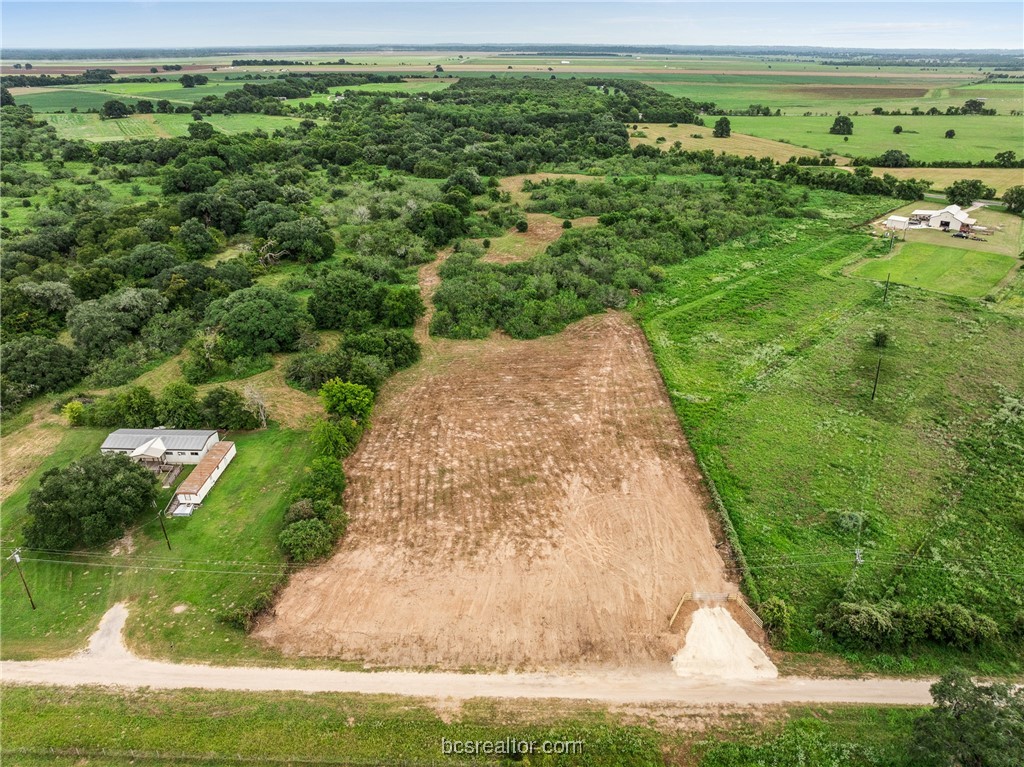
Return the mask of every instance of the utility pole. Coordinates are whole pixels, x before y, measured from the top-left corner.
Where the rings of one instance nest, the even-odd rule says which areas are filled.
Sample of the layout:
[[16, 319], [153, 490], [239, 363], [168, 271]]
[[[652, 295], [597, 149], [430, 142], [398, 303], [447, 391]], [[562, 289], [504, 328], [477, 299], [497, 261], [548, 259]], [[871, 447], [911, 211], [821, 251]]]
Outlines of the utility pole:
[[13, 560], [30, 603], [32, 610], [37, 609], [28, 585], [20, 566], [20, 548], [17, 548], [7, 560]]
[[[171, 550], [171, 546], [165, 525], [164, 520], [164, 515], [163, 511], [158, 511], [158, 517], [168, 550]], [[154, 499], [153, 504], [154, 508], [156, 508], [156, 503]]]
[[871, 398], [871, 402], [875, 400], [875, 398], [878, 384], [880, 369], [882, 358], [880, 354], [876, 371]]

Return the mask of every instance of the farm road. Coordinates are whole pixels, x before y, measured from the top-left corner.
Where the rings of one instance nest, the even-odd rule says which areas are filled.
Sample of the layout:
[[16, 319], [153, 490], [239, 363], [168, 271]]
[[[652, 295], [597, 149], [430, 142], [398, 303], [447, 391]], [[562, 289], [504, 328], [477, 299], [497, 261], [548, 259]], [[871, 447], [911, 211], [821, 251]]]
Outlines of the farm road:
[[683, 703], [694, 705], [760, 705], [790, 703], [930, 704], [929, 680], [779, 678], [739, 683], [710, 678], [679, 678], [667, 665], [662, 669], [585, 669], [545, 673], [474, 674], [414, 672], [360, 672], [258, 667], [226, 667], [178, 664], [141, 659], [130, 653], [120, 637], [129, 610], [119, 603], [106, 613], [86, 650], [61, 660], [3, 662], [0, 666], [0, 677], [7, 684], [66, 686], [93, 685], [128, 688], [327, 692], [400, 695], [439, 699], [499, 698], [504, 699], [574, 699], [614, 704]]

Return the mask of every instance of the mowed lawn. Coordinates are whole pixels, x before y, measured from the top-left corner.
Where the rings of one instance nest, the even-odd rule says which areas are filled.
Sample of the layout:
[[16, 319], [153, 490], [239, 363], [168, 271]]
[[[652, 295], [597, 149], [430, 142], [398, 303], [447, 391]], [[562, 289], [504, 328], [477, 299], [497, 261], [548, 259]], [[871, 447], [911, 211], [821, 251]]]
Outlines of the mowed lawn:
[[1015, 258], [1001, 254], [961, 249], [922, 243], [905, 243], [890, 257], [866, 260], [852, 271], [856, 276], [877, 281], [885, 281], [888, 275], [893, 282], [948, 294], [978, 299], [988, 293], [1018, 264]]
[[[749, 117], [743, 116], [730, 117], [732, 129], [737, 132], [848, 156], [876, 157], [890, 149], [905, 151], [912, 159], [922, 161], [952, 160], [974, 162], [993, 159], [996, 153], [1011, 150], [1020, 154], [1024, 129], [1024, 118], [1016, 116], [883, 116], [861, 115], [851, 117], [854, 124], [853, 135], [846, 137], [828, 133], [835, 118], [814, 116]], [[957, 135], [952, 139], [944, 139], [945, 131], [954, 129]], [[904, 129], [901, 134], [893, 134], [893, 128], [898, 125]]]
[[[142, 518], [127, 542], [71, 555], [25, 550], [22, 565], [38, 609], [31, 610], [18, 577], [4, 577], [0, 586], [0, 627], [3, 658], [15, 659], [66, 654], [83, 645], [104, 612], [117, 601], [130, 601], [132, 610], [126, 631], [129, 643], [145, 654], [209, 661], [240, 655], [267, 655], [241, 632], [218, 619], [225, 610], [274, 584], [284, 568], [276, 540], [283, 523], [283, 512], [313, 453], [306, 432], [274, 429], [227, 436], [237, 444], [237, 456], [193, 518], [168, 519], [166, 524], [173, 549], [167, 550], [155, 512]], [[3, 505], [3, 547], [21, 544], [29, 496], [45, 469], [67, 464], [98, 449], [108, 430], [70, 428], [59, 446]]]

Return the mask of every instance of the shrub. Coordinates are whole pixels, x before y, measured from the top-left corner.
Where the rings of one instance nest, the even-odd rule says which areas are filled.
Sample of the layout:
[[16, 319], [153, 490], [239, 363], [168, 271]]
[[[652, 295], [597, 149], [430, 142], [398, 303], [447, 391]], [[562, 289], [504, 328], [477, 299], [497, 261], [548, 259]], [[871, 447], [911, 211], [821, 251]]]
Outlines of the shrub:
[[888, 345], [890, 340], [887, 331], [880, 329], [873, 332], [873, 343], [875, 348], [886, 348]]
[[528, 223], [526, 219], [520, 219], [516, 221], [515, 226], [516, 230], [520, 233], [524, 233], [528, 231]]
[[373, 391], [366, 386], [337, 379], [332, 379], [322, 386], [319, 393], [322, 401], [328, 413], [344, 418], [349, 418], [361, 424], [365, 424], [369, 419], [374, 401]]
[[793, 608], [789, 607], [781, 598], [773, 596], [764, 601], [759, 607], [758, 612], [770, 637], [781, 642], [785, 641], [790, 632], [793, 614]]
[[279, 537], [279, 542], [286, 555], [295, 562], [308, 562], [325, 557], [331, 552], [334, 544], [333, 535], [329, 526], [323, 521], [319, 519], [302, 519], [287, 526], [281, 533]]
[[299, 497], [308, 498], [314, 501], [336, 502], [344, 491], [346, 484], [346, 480], [342, 466], [338, 460], [328, 457], [320, 457], [314, 459], [306, 471], [299, 493]]

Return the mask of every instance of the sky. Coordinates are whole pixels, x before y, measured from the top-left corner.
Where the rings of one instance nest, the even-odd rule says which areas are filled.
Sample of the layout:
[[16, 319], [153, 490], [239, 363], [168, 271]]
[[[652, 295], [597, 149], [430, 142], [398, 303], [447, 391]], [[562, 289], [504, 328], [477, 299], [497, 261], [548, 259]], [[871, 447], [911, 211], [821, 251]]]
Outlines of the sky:
[[499, 0], [465, 3], [420, 1], [400, 2], [325, 0], [310, 2], [263, 2], [259, 0], [209, 0], [203, 3], [174, 0], [125, 0], [119, 2], [1, 0], [2, 48], [159, 48], [273, 46], [332, 44], [342, 45], [468, 43], [577, 43], [634, 45], [777, 45], [875, 48], [1018, 49], [1024, 48], [1024, 2], [946, 2], [903, 0], [897, 3], [847, 2], [634, 2], [630, 0], [539, 2]]

